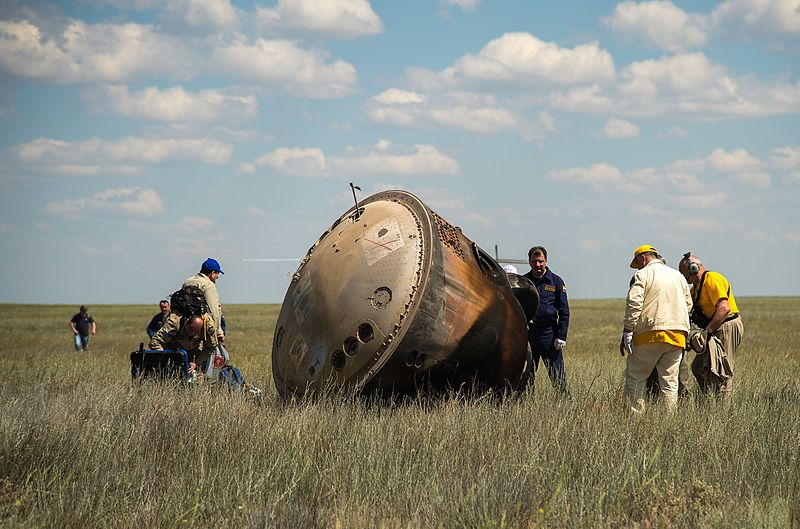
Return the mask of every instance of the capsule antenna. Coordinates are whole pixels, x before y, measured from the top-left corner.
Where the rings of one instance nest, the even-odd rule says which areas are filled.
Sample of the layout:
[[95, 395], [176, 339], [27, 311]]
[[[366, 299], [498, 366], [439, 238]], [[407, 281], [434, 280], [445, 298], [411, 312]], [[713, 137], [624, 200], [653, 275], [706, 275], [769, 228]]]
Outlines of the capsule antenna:
[[355, 204], [355, 211], [354, 220], [358, 220], [360, 216], [360, 212], [358, 202], [355, 191], [357, 188], [360, 192], [361, 190], [360, 186], [355, 185], [351, 182], [350, 181], [349, 185], [352, 191]]

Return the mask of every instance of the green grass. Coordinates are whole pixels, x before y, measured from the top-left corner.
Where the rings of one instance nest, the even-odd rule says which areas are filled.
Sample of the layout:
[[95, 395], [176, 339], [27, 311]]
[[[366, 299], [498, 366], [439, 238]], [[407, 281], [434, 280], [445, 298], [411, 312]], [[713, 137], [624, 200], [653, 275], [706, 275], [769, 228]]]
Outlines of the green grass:
[[746, 298], [739, 300], [746, 332], [737, 360], [735, 397], [731, 409], [683, 401], [673, 416], [654, 406], [642, 418], [630, 419], [620, 404], [624, 362], [617, 350], [623, 310], [622, 300], [575, 301], [565, 361], [572, 398], [558, 398], [540, 368], [537, 391], [500, 404], [490, 399], [449, 398], [386, 407], [360, 398], [325, 398], [312, 402], [284, 406], [276, 397], [270, 371], [272, 334], [279, 306], [225, 306], [231, 361], [266, 395], [258, 402], [240, 395], [151, 383], [133, 388], [129, 378], [129, 353], [137, 348], [155, 308], [140, 306], [90, 306], [99, 328], [87, 355], [73, 351], [68, 323], [76, 306], [0, 305], [0, 509], [0, 527], [426, 527], [643, 527], [792, 527], [800, 527], [800, 306], [798, 298]]

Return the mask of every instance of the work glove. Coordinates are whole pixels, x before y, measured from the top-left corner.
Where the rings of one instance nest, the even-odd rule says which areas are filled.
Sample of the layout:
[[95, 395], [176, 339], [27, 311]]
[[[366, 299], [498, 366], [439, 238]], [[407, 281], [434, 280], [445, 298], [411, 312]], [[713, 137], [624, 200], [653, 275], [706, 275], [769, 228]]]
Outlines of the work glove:
[[559, 351], [562, 351], [566, 344], [566, 342], [567, 341], [556, 338], [554, 342], [554, 348]]
[[632, 343], [633, 333], [624, 331], [622, 334], [620, 345], [620, 354], [624, 357], [626, 353], [628, 354], [632, 354]]

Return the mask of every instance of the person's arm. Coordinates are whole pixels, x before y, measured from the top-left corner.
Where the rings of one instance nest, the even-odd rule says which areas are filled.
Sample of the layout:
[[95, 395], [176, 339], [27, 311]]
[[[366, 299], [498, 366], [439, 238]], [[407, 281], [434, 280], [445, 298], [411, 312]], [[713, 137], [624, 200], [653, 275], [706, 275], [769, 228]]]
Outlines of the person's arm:
[[[163, 316], [160, 313], [153, 317], [148, 325], [146, 332], [151, 339], [153, 335], [157, 332], [161, 325], [159, 324], [159, 318]], [[163, 317], [160, 321], [163, 322]]]
[[96, 335], [96, 324], [94, 320], [92, 319], [91, 323], [92, 325], [92, 335]]
[[629, 291], [626, 298], [626, 309], [623, 327], [623, 331], [619, 347], [620, 353], [623, 357], [626, 353], [631, 353], [631, 348], [633, 331], [640, 318], [641, 314], [644, 296], [644, 282], [643, 275], [637, 272], [631, 281]]
[[224, 334], [221, 329], [221, 311], [219, 295], [215, 285], [211, 283], [204, 288], [204, 293], [213, 324], [217, 332], [217, 336], [222, 338], [220, 341], [224, 338]]
[[557, 337], [566, 343], [567, 338], [570, 315], [569, 305], [566, 287], [562, 279], [556, 287], [556, 307], [558, 315], [558, 320], [559, 324]]
[[78, 333], [78, 331], [75, 325], [75, 323], [74, 319], [69, 322], [73, 334], [77, 335]]
[[643, 304], [644, 294], [644, 280], [642, 274], [637, 272], [634, 276], [633, 280], [626, 298], [626, 310], [624, 320], [624, 331], [629, 333], [633, 331], [640, 318]]
[[165, 350], [171, 348], [167, 345], [174, 344], [174, 338], [177, 334], [179, 330], [179, 319], [170, 317], [156, 333], [152, 336], [147, 348], [151, 350]]
[[716, 304], [714, 313], [709, 323], [705, 329], [711, 333], [716, 332], [726, 319], [730, 312], [730, 307], [727, 298], [721, 298]]

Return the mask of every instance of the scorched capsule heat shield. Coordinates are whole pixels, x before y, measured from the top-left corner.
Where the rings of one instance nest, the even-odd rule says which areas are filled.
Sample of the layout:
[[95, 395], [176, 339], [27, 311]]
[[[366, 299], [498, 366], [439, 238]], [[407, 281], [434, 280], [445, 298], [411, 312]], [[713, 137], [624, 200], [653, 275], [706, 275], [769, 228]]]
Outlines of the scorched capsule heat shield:
[[410, 192], [386, 191], [368, 198], [342, 215], [314, 244], [291, 279], [275, 329], [272, 354], [273, 375], [278, 392], [285, 397], [345, 386], [361, 392], [409, 393], [421, 388], [440, 389], [468, 384], [494, 388], [517, 387], [531, 367], [526, 325], [539, 304], [535, 287], [523, 276], [513, 276], [513, 290], [504, 271], [492, 258]]

